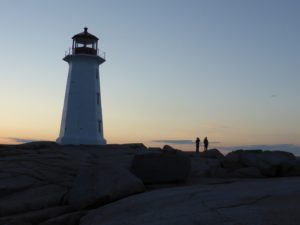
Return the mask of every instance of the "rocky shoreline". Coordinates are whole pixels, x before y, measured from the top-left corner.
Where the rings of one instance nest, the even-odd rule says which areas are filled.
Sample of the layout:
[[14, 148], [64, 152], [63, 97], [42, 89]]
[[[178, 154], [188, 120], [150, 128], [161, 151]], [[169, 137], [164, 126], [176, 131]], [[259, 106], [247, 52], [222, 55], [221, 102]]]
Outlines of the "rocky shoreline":
[[203, 153], [182, 152], [166, 145], [163, 149], [147, 148], [142, 144], [109, 145], [101, 146], [62, 146], [52, 142], [33, 142], [20, 145], [0, 145], [0, 225], [84, 225], [149, 224], [153, 225], [164, 224], [203, 224], [207, 225], [214, 224], [298, 224], [300, 217], [296, 211], [300, 204], [300, 163], [299, 159], [290, 153], [281, 151], [245, 151], [241, 150], [232, 152], [224, 156], [216, 148]]

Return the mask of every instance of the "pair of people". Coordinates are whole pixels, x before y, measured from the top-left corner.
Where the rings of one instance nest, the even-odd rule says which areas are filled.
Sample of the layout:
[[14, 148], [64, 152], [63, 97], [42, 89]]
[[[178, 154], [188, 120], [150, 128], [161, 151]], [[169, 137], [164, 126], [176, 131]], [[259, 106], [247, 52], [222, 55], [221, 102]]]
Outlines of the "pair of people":
[[[205, 137], [203, 141], [204, 147], [204, 151], [207, 151], [209, 143], [207, 137]], [[199, 137], [197, 137], [195, 143], [196, 141], [196, 152], [199, 152], [200, 142], [201, 142]]]

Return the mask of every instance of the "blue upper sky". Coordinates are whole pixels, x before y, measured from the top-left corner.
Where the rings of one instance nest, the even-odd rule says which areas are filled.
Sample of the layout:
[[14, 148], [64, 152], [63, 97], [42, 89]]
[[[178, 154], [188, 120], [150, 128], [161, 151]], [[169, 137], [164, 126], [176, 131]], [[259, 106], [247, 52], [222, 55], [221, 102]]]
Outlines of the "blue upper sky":
[[61, 60], [65, 52], [71, 45], [71, 37], [87, 26], [90, 32], [99, 37], [100, 49], [107, 53], [107, 62], [101, 65], [101, 88], [105, 138], [111, 143], [118, 142], [144, 142], [149, 143], [153, 140], [192, 140], [198, 136], [202, 137], [207, 136], [216, 146], [249, 145], [300, 145], [300, 106], [299, 101], [300, 79], [300, 1], [292, 0], [226, 0], [156, 0], [150, 1], [142, 0], [80, 1], [54, 0], [50, 1], [30, 0], [26, 1], [4, 0], [0, 2], [0, 23], [2, 31], [0, 37], [0, 99], [1, 103], [0, 134], [2, 138], [54, 139], [58, 136], [66, 82], [68, 65]]

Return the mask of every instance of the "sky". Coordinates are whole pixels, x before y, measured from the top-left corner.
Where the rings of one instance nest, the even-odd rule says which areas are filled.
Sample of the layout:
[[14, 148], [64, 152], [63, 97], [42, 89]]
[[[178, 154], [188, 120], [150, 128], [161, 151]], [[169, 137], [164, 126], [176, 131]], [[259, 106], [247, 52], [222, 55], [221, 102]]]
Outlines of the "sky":
[[68, 69], [68, 64], [61, 59], [72, 43], [71, 36], [83, 31], [83, 27], [88, 26], [89, 32], [99, 37], [100, 50], [106, 52], [106, 62], [100, 66], [100, 78], [104, 131], [104, 135], [109, 143], [121, 143], [142, 142], [149, 146], [162, 146], [166, 143], [185, 150], [194, 150], [194, 141], [198, 135], [202, 141], [207, 135], [211, 147], [226, 149], [249, 146], [254, 147], [294, 149], [300, 151], [300, 106], [299, 102], [300, 82], [300, 1], [294, 0], [114, 0], [107, 1], [97, 0], [48, 0], [0, 0], [0, 47], [0, 143], [20, 143], [33, 140], [55, 140], [59, 133]]

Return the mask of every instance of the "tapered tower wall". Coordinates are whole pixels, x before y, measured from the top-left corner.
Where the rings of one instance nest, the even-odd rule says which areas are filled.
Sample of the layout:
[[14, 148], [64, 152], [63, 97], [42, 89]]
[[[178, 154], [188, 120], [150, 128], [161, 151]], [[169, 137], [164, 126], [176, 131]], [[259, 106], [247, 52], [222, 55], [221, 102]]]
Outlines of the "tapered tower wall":
[[96, 55], [78, 54], [76, 55], [68, 55], [63, 59], [69, 63], [69, 69], [63, 112], [61, 124], [60, 135], [56, 142], [63, 144], [106, 144], [103, 133], [103, 126], [101, 102], [100, 84], [99, 65], [104, 62], [104, 59]]

